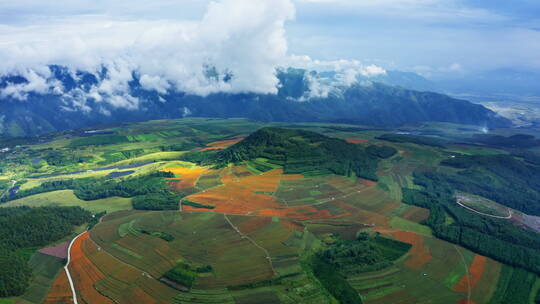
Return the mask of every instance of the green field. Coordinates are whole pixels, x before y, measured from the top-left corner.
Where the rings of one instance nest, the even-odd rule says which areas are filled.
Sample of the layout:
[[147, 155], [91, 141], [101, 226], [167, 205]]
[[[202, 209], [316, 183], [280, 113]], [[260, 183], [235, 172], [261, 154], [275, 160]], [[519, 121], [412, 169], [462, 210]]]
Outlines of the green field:
[[131, 198], [112, 197], [93, 201], [85, 201], [81, 200], [74, 195], [73, 190], [62, 190], [46, 193], [38, 194], [23, 198], [0, 205], [0, 207], [31, 206], [31, 207], [54, 206], [79, 206], [92, 212], [97, 213], [105, 211], [109, 213], [122, 210], [128, 210], [132, 209], [131, 202]]

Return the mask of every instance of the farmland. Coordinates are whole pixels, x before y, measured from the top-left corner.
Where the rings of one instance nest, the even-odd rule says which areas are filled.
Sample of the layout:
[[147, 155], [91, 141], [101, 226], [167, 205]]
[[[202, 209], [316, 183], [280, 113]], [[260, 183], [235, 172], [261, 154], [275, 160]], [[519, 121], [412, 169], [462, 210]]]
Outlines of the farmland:
[[[302, 159], [299, 155], [268, 149], [252, 158], [235, 158], [231, 162], [215, 164], [208, 160], [227, 151], [251, 151], [230, 149], [262, 126], [283, 127], [283, 124], [262, 124], [239, 119], [221, 120], [187, 119], [166, 121], [154, 121], [113, 127], [104, 131], [113, 133], [80, 138], [74, 135], [64, 134], [51, 141], [28, 146], [3, 164], [0, 189], [10, 188], [12, 179], [20, 186], [17, 199], [7, 199], [0, 207], [81, 207], [97, 216], [91, 229], [76, 240], [71, 249], [72, 260], [69, 266], [79, 303], [303, 303], [336, 303], [336, 295], [329, 291], [313, 263], [313, 256], [345, 244], [353, 244], [361, 237], [390, 239], [407, 246], [406, 252], [379, 266], [328, 270], [324, 275], [341, 279], [338, 287], [358, 295], [362, 302], [370, 304], [418, 303], [509, 303], [509, 299], [518, 299], [516, 303], [532, 303], [540, 286], [537, 276], [533, 272], [501, 263], [498, 259], [480, 254], [450, 240], [438, 238], [438, 228], [431, 223], [437, 211], [430, 206], [403, 203], [407, 189], [426, 190], [417, 181], [415, 172], [439, 172], [440, 162], [461, 151], [469, 155], [488, 155], [498, 152], [487, 147], [474, 149], [461, 143], [456, 145], [419, 138], [383, 136], [388, 130], [365, 130], [330, 124], [302, 124], [301, 128], [319, 132], [330, 137], [346, 139], [352, 151], [360, 151], [374, 176], [359, 176], [361, 157], [349, 169], [343, 160], [334, 163], [340, 170], [316, 170], [318, 160], [332, 161], [333, 154], [319, 155], [318, 145], [327, 138], [310, 141], [313, 164]], [[25, 293], [12, 300], [27, 303], [71, 303], [72, 294], [62, 269], [65, 243], [74, 233], [69, 236], [27, 250], [30, 265], [44, 265], [34, 269], [34, 278]], [[499, 203], [471, 193], [455, 192], [475, 199], [466, 206], [494, 215], [510, 209]], [[444, 226], [461, 224], [460, 211], [469, 216], [482, 216], [457, 205], [454, 200], [452, 206], [443, 210]], [[78, 182], [74, 188], [36, 193], [27, 192], [45, 185]], [[391, 148], [396, 154], [377, 158], [362, 150], [374, 145]], [[516, 211], [509, 224], [515, 229], [530, 232], [524, 222], [525, 214]], [[163, 196], [170, 200], [168, 208], [157, 208], [151, 204], [140, 209], [136, 202], [158, 200]], [[292, 142], [300, 146], [308, 142], [298, 135]], [[33, 164], [20, 161], [30, 157], [40, 161]], [[284, 155], [290, 158], [286, 161], [275, 161]], [[62, 160], [72, 150], [76, 155]], [[445, 168], [446, 172], [459, 172], [454, 168]], [[87, 225], [81, 225], [77, 233], [83, 232]], [[454, 138], [458, 132], [452, 132], [446, 137]]]

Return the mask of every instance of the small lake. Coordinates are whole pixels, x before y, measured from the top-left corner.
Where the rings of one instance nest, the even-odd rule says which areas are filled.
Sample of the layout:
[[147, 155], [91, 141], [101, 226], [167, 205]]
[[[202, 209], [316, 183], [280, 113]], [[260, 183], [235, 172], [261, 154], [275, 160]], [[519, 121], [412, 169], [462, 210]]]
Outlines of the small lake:
[[117, 172], [113, 172], [107, 175], [107, 178], [117, 178], [127, 176], [132, 174], [136, 172], [131, 170], [129, 171]]

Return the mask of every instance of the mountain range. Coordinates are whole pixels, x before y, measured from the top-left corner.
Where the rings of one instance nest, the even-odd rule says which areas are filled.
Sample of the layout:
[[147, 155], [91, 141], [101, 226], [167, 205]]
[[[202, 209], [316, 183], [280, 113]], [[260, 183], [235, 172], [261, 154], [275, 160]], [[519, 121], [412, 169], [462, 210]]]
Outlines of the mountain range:
[[[510, 121], [483, 106], [437, 93], [402, 88], [408, 85], [421, 89], [429, 89], [429, 82], [424, 82], [424, 86], [418, 87], [419, 79], [407, 74], [392, 74], [393, 83], [377, 78], [360, 80], [350, 84], [340, 83], [334, 75], [289, 68], [278, 71], [279, 86], [277, 94], [237, 93], [217, 93], [201, 96], [170, 89], [165, 91], [151, 90], [142, 85], [140, 77], [134, 71], [123, 95], [97, 97], [92, 94], [98, 84], [109, 77], [109, 71], [103, 69], [98, 73], [79, 71], [74, 73], [62, 66], [50, 66], [51, 75], [46, 82], [60, 89], [26, 91], [23, 98], [1, 93], [13, 86], [28, 86], [30, 79], [20, 75], [11, 75], [0, 78], [0, 136], [9, 137], [33, 136], [50, 132], [126, 122], [187, 117], [210, 117], [223, 118], [242, 117], [260, 121], [305, 122], [321, 122], [344, 123], [379, 126], [395, 126], [407, 123], [429, 121], [448, 122], [489, 127], [505, 127], [511, 125]], [[314, 94], [314, 82], [320, 90], [319, 94]], [[116, 103], [106, 101], [114, 98]]]

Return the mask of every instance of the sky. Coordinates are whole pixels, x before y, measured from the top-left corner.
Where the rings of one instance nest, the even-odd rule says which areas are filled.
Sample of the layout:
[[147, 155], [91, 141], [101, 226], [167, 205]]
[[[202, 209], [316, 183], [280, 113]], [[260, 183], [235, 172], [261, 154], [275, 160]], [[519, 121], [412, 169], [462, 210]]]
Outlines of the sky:
[[[28, 85], [9, 88], [0, 92], [2, 96], [11, 95], [23, 99], [28, 91], [62, 90], [49, 80], [48, 64], [59, 64], [75, 69], [94, 71], [105, 64], [112, 73], [97, 86], [92, 96], [120, 96], [118, 103], [130, 107], [129, 97], [123, 93], [134, 69], [140, 74], [142, 86], [161, 92], [174, 88], [201, 95], [222, 91], [229, 92], [250, 91], [264, 93], [276, 92], [275, 67], [292, 66], [314, 69], [338, 70], [346, 76], [377, 74], [389, 70], [413, 71], [429, 78], [453, 77], [504, 68], [540, 71], [540, 1], [534, 0], [219, 0], [118, 0], [114, 1], [52, 0], [0, 0], [0, 74], [19, 73], [35, 80]], [[207, 78], [211, 66], [219, 75], [214, 79]], [[234, 75], [233, 81], [226, 81], [226, 75]]]

